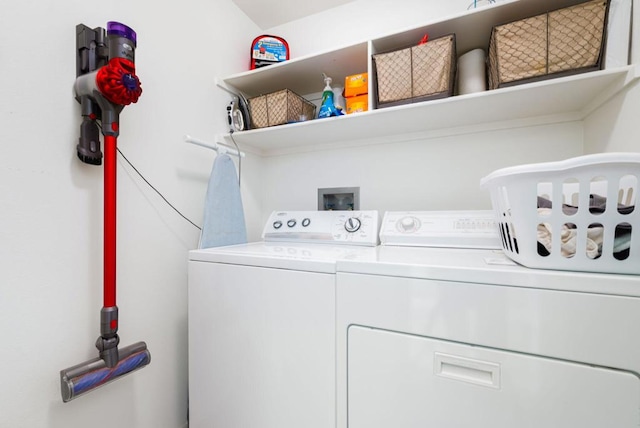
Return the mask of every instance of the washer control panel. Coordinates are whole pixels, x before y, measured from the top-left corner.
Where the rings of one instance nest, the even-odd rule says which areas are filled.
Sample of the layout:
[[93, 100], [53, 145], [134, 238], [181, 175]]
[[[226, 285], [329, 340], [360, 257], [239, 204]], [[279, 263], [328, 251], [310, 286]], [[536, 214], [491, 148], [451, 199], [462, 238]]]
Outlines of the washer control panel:
[[494, 212], [490, 210], [477, 210], [475, 211], [412, 211], [386, 212], [383, 219], [380, 232], [381, 245], [448, 247], [457, 248], [501, 248], [501, 242]]
[[373, 246], [378, 245], [379, 216], [377, 211], [274, 211], [269, 217], [263, 231], [262, 238], [266, 241], [278, 241], [359, 245]]

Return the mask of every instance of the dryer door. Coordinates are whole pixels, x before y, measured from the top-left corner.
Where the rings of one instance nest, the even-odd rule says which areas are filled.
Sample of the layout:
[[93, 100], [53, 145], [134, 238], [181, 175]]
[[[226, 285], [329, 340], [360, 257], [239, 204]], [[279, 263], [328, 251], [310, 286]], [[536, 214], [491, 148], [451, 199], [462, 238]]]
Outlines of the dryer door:
[[507, 428], [573, 427], [590, 428], [614, 427], [619, 428], [639, 426], [640, 383], [638, 377], [627, 372], [536, 356], [486, 348], [357, 326], [350, 326], [348, 334], [348, 428], [389, 428], [429, 427], [448, 428], [474, 427]]

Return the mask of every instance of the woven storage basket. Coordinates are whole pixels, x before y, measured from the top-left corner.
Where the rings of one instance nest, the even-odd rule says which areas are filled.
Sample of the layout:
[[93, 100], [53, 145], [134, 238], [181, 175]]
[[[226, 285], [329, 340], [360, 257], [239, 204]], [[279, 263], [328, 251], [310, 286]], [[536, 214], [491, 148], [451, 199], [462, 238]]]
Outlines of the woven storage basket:
[[488, 82], [491, 89], [539, 80], [601, 69], [602, 65], [603, 49], [605, 45], [609, 0], [594, 0], [529, 18], [494, 27], [491, 35], [488, 59]]
[[255, 128], [261, 128], [312, 119], [315, 117], [315, 105], [288, 89], [282, 90], [248, 99], [250, 113], [252, 126]]
[[519, 166], [497, 170], [481, 180], [481, 187], [488, 189], [502, 239], [504, 253], [513, 260], [527, 267], [577, 271], [640, 274], [640, 208], [635, 208], [640, 180], [640, 153], [607, 153], [579, 157], [563, 161]]
[[455, 34], [451, 34], [428, 42], [423, 44], [395, 51], [373, 55], [373, 62], [376, 79], [375, 80], [378, 107], [383, 107], [452, 96], [456, 62]]

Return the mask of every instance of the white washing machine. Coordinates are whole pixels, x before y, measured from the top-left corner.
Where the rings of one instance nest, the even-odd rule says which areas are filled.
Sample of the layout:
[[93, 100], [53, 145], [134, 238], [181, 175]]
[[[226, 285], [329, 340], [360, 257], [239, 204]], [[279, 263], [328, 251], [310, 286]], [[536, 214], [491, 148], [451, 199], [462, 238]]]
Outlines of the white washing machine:
[[189, 378], [190, 426], [194, 428], [214, 427], [235, 428], [320, 428], [335, 427], [335, 364], [335, 284], [336, 260], [349, 255], [373, 252], [378, 239], [379, 215], [374, 211], [318, 211], [312, 212], [274, 212], [266, 224], [261, 242], [193, 251], [189, 253]]
[[631, 275], [613, 275], [527, 269], [510, 261], [499, 250], [468, 248], [439, 248], [424, 246], [434, 242], [434, 231], [423, 231], [419, 213], [386, 213], [381, 226], [382, 245], [377, 248], [375, 259], [354, 255], [338, 262], [337, 285], [337, 424], [338, 428], [425, 427], [452, 428], [469, 427], [506, 428], [605, 427], [628, 428], [640, 426], [640, 277]]

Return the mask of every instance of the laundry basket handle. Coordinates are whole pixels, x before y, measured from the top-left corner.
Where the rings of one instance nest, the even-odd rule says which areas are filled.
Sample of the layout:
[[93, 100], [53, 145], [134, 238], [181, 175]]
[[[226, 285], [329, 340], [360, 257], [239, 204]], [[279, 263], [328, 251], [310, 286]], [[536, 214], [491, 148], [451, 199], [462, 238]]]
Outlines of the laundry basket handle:
[[560, 161], [549, 162], [545, 163], [529, 164], [510, 167], [500, 169], [493, 172], [481, 179], [480, 184], [481, 188], [486, 188], [491, 181], [506, 177], [513, 177], [514, 175], [539, 174], [542, 172], [558, 172], [582, 168], [592, 166], [595, 164], [610, 164], [615, 163], [621, 166], [625, 164], [634, 164], [636, 165], [640, 163], [640, 153], [611, 152], [613, 153], [602, 153], [586, 155], [572, 158]]

